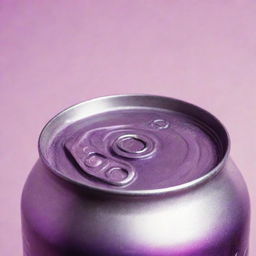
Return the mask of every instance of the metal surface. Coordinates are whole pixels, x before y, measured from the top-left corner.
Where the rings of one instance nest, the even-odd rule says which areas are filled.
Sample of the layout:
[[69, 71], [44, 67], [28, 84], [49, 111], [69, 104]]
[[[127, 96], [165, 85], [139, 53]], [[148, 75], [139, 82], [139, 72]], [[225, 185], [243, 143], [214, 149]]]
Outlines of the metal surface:
[[[22, 199], [22, 218], [24, 249], [24, 256], [62, 256], [66, 255], [83, 256], [87, 255], [154, 256], [243, 256], [247, 254], [248, 245], [250, 210], [248, 193], [241, 174], [229, 156], [229, 139], [227, 133], [219, 121], [207, 112], [190, 104], [164, 97], [139, 95], [106, 97], [79, 104], [59, 114], [48, 123], [41, 134], [39, 142], [39, 150], [41, 158], [34, 167], [24, 187]], [[131, 130], [117, 129], [108, 137], [113, 156], [103, 148], [91, 148], [91, 143], [84, 145], [86, 133], [79, 133], [79, 136], [72, 136], [68, 132], [64, 133], [66, 140], [64, 147], [72, 157], [75, 167], [86, 173], [86, 177], [72, 168], [72, 175], [57, 168], [51, 153], [56, 151], [58, 145], [53, 143], [58, 135], [70, 125], [86, 117], [104, 112], [115, 110], [136, 110], [144, 108], [166, 109], [187, 115], [193, 123], [200, 124], [200, 137], [204, 131], [217, 144], [218, 160], [213, 168], [203, 172], [193, 180], [177, 185], [178, 181], [174, 181], [173, 186], [159, 188], [159, 183], [154, 182], [154, 176], [148, 168], [150, 179], [146, 185], [139, 182], [144, 173], [138, 171], [138, 163], [152, 161], [157, 163], [159, 151], [163, 142], [160, 135], [153, 135], [173, 131], [172, 123], [161, 117], [149, 121], [146, 129], [143, 134], [139, 123]], [[103, 172], [117, 166], [112, 161], [118, 162], [131, 178], [127, 180], [128, 175], [121, 177], [119, 168], [114, 176], [115, 183], [111, 174], [101, 176]], [[79, 147], [86, 148], [82, 155]], [[120, 180], [128, 183], [119, 184]], [[162, 166], [163, 170], [169, 166]], [[183, 177], [179, 182], [187, 179]]]
[[[125, 110], [152, 109], [158, 109], [181, 113], [187, 115], [199, 125], [211, 133], [219, 147], [219, 159], [217, 165], [204, 175], [190, 181], [179, 185], [156, 189], [145, 189], [136, 191], [135, 189], [129, 190], [122, 190], [121, 193], [132, 194], [152, 194], [183, 189], [200, 183], [212, 177], [221, 170], [229, 153], [229, 137], [224, 127], [216, 118], [206, 111], [191, 104], [178, 100], [166, 97], [147, 95], [122, 95], [120, 96], [114, 96], [98, 98], [78, 104], [62, 112], [55, 117], [46, 125], [41, 134], [39, 141], [39, 149], [40, 157], [46, 165], [58, 175], [73, 182], [84, 185], [84, 182], [79, 179], [57, 169], [51, 158], [46, 156], [49, 154], [48, 150], [55, 137], [64, 129], [74, 123], [82, 119], [95, 115], [112, 111]], [[148, 125], [154, 130], [165, 130], [161, 125], [161, 120], [155, 119]], [[109, 187], [105, 190], [102, 186], [100, 189], [106, 191], [120, 193], [119, 189]], [[86, 185], [95, 189], [99, 189], [99, 187], [89, 184]], [[163, 119], [164, 126], [168, 126]]]

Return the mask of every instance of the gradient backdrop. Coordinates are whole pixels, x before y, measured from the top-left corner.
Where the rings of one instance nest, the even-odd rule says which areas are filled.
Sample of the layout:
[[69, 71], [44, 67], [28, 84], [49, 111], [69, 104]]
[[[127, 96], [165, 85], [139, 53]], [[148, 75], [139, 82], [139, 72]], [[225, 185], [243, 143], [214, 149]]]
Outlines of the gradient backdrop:
[[250, 256], [256, 256], [256, 200], [255, 196], [256, 190], [256, 2], [252, 0], [179, 0], [153, 1], [149, 0], [83, 1], [26, 1], [0, 0], [0, 112], [1, 116], [0, 135], [0, 199], [1, 203], [0, 214], [0, 256], [22, 256], [19, 203], [22, 187], [30, 170], [37, 157], [37, 138], [43, 126], [55, 113], [72, 104], [97, 96], [124, 93], [149, 93], [176, 97], [199, 105], [215, 114], [228, 128], [232, 141], [232, 156], [242, 172], [250, 190], [252, 205], [251, 248]]

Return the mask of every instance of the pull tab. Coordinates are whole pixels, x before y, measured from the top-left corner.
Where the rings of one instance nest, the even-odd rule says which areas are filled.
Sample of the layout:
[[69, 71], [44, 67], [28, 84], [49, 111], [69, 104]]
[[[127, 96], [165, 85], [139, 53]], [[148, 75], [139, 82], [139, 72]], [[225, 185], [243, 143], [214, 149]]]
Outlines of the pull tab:
[[117, 155], [128, 158], [135, 159], [141, 158], [145, 158], [151, 155], [155, 152], [156, 147], [155, 146], [155, 142], [149, 137], [141, 134], [135, 133], [125, 133], [117, 138], [114, 142], [112, 146], [112, 148]]
[[76, 162], [81, 168], [83, 172], [104, 182], [111, 185], [120, 186], [126, 185], [134, 179], [135, 175], [135, 171], [133, 167], [129, 164], [114, 160], [106, 156], [95, 147], [89, 144], [88, 140], [84, 137], [77, 140], [71, 139], [65, 143], [65, 147], [72, 156]]

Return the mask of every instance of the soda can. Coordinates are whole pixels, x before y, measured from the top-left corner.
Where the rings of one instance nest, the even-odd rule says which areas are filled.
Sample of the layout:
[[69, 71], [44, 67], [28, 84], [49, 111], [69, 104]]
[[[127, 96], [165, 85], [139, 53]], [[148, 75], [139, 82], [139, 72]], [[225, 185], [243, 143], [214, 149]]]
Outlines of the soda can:
[[248, 256], [248, 245], [250, 214], [250, 206], [248, 192], [244, 181], [238, 169], [229, 156], [230, 146], [229, 136], [223, 125], [210, 113], [194, 105], [172, 98], [150, 95], [120, 95], [93, 99], [68, 108], [51, 119], [44, 128], [39, 139], [39, 158], [28, 177], [23, 190], [21, 207], [24, 256], [152, 256]]

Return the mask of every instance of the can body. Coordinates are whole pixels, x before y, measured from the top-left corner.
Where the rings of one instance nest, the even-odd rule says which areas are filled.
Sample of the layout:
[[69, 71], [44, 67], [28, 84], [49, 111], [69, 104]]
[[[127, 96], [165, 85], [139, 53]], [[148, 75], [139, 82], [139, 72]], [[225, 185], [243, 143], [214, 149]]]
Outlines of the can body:
[[170, 255], [177, 256], [243, 256], [248, 255], [248, 250], [250, 211], [248, 192], [242, 176], [231, 158], [227, 157], [219, 172], [204, 180], [179, 189], [166, 190], [149, 193], [128, 193], [100, 190], [72, 182], [59, 176], [52, 172], [45, 162], [39, 159], [32, 170], [25, 184], [22, 197], [22, 225], [24, 252], [24, 256], [62, 256], [66, 255], [79, 256], [92, 255], [139, 256], [165, 256]]

